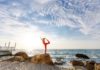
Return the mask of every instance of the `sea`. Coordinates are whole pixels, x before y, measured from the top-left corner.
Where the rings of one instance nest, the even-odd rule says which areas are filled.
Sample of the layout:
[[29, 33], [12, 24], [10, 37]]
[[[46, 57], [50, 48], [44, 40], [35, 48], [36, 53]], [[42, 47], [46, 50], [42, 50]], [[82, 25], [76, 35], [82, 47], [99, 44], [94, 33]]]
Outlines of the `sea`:
[[[100, 63], [100, 49], [49, 49], [48, 51], [47, 49], [47, 54], [48, 52], [51, 56], [53, 60], [54, 59], [58, 57], [60, 57], [64, 58], [64, 61], [67, 62], [73, 60], [77, 60], [78, 58], [74, 55], [79, 54], [83, 54], [87, 55], [90, 59], [83, 59], [89, 61], [94, 61], [98, 63]], [[44, 50], [42, 49], [38, 49], [33, 51], [34, 54], [39, 53], [44, 53]], [[84, 60], [82, 59], [80, 58], [80, 60]]]

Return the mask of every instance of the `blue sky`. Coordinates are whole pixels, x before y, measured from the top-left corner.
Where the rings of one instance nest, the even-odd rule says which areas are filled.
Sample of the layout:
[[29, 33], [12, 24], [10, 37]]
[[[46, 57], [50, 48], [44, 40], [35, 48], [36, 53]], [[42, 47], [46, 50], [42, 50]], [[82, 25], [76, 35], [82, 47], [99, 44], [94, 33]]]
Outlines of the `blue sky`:
[[[99, 45], [100, 39], [100, 1], [98, 0], [58, 0], [0, 0], [0, 40], [2, 46], [5, 42], [9, 42], [9, 41], [18, 43], [17, 44], [17, 48], [19, 48], [23, 49], [23, 48], [31, 50], [31, 48], [36, 49], [36, 48], [38, 49], [43, 48], [40, 39], [42, 37], [47, 37], [52, 43], [48, 46], [52, 46], [48, 48], [53, 49], [53, 48], [58, 49], [64, 48], [69, 49], [92, 49], [100, 49], [100, 43]], [[36, 42], [34, 45], [33, 42]], [[37, 44], [39, 43], [40, 45]], [[27, 42], [27, 46], [26, 44]], [[35, 41], [36, 40], [38, 41]], [[23, 45], [24, 44], [26, 45]], [[22, 47], [23, 46], [25, 47]], [[34, 46], [36, 47], [33, 47]]]

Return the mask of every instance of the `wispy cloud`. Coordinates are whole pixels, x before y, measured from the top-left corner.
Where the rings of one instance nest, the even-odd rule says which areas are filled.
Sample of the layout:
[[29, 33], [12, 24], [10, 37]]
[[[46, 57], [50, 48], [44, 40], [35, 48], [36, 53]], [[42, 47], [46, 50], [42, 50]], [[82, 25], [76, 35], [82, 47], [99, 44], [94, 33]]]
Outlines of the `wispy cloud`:
[[[38, 7], [36, 4], [31, 4], [31, 6], [32, 10], [30, 11], [36, 12], [37, 16], [34, 18], [37, 18], [32, 21], [34, 24], [34, 22], [38, 23], [47, 24], [53, 24], [59, 26], [64, 26], [69, 27], [73, 29], [76, 29], [85, 35], [89, 36], [93, 38], [98, 36], [100, 35], [98, 30], [100, 30], [100, 19], [99, 21], [100, 15], [100, 6], [99, 2], [100, 4], [99, 0], [93, 1], [86, 0], [82, 1], [76, 1], [78, 0], [73, 1], [65, 0], [57, 0], [59, 1], [54, 0], [53, 1], [45, 2], [43, 5], [39, 4], [38, 3]], [[44, 17], [46, 17], [50, 19], [48, 20], [44, 19]], [[43, 19], [38, 18], [40, 17]], [[33, 3], [35, 3], [34, 0]], [[32, 16], [33, 18], [35, 17], [33, 16]]]
[[[33, 23], [42, 24], [40, 23], [45, 24], [53, 24], [59, 26], [64, 26], [69, 27], [73, 29], [76, 29], [85, 35], [90, 36], [94, 38], [94, 37], [98, 37], [100, 34], [98, 30], [100, 30], [100, 19], [99, 21], [100, 15], [100, 4], [99, 0], [93, 1], [86, 0], [82, 1], [76, 1], [78, 0], [73, 1], [65, 0], [51, 0], [53, 1], [47, 0], [40, 1], [36, 0], [25, 0], [19, 1], [21, 0], [16, 1], [16, 0], [15, 1], [9, 0], [9, 2], [8, 2], [4, 0], [2, 0], [0, 5], [1, 6], [0, 11], [0, 16], [1, 20], [0, 22], [4, 24], [13, 24], [10, 22], [19, 22], [16, 24], [20, 25], [20, 22], [26, 21], [27, 22], [31, 23], [35, 24]], [[5, 4], [6, 2], [8, 4]], [[3, 2], [4, 4], [2, 4]]]
[[[2, 32], [2, 34], [7, 34], [14, 36], [19, 36], [20, 33], [28, 32], [32, 32], [33, 29], [33, 32], [37, 32], [44, 35], [49, 37], [53, 40], [53, 37], [57, 42], [58, 45], [61, 41], [60, 47], [62, 43], [65, 44], [64, 40], [68, 42], [69, 41], [64, 39], [65, 37], [61, 39], [60, 40], [58, 43], [58, 38], [57, 41], [56, 39], [59, 35], [52, 33], [54, 34], [50, 34], [43, 31], [37, 26], [35, 26], [35, 24], [40, 25], [38, 24], [48, 25], [52, 25], [56, 26], [60, 28], [62, 27], [69, 28], [73, 31], [75, 31], [79, 32], [84, 36], [86, 36], [86, 38], [95, 39], [99, 39], [100, 41], [100, 18], [100, 1], [98, 0], [80, 0], [82, 1], [76, 0], [40, 0], [7, 0], [9, 1], [4, 0], [0, 0], [0, 32]], [[70, 42], [74, 42], [75, 41], [70, 41]], [[50, 37], [49, 35], [50, 35], [52, 36]], [[61, 42], [62, 40], [64, 42]], [[62, 37], [61, 35], [60, 38]], [[66, 31], [65, 29], [64, 31]], [[5, 35], [1, 35], [3, 36]], [[77, 42], [79, 42], [78, 40]], [[89, 42], [88, 44], [90, 44]]]

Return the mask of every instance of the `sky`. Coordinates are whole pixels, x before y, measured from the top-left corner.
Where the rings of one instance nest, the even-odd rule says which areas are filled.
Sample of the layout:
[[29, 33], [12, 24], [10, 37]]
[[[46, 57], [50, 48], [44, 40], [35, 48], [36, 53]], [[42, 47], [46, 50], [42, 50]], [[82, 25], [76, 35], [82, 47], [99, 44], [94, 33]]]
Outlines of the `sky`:
[[20, 49], [24, 49], [28, 51], [35, 49], [44, 49], [44, 47], [42, 43], [41, 38], [47, 38], [50, 42], [49, 46], [48, 44], [48, 49], [100, 49], [100, 0], [0, 0], [0, 45], [3, 46], [4, 46], [5, 43], [11, 42], [11, 46], [13, 46], [16, 41], [16, 48]]

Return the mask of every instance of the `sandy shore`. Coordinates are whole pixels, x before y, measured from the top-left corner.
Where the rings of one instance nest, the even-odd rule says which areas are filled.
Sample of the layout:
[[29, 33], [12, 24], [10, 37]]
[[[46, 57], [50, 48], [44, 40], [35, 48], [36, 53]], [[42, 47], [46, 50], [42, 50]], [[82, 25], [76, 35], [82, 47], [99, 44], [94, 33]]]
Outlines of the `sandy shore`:
[[7, 61], [4, 61], [0, 62], [0, 70], [60, 70], [58, 67], [54, 66], [52, 66], [44, 64], [35, 64], [27, 62], [13, 62]]

